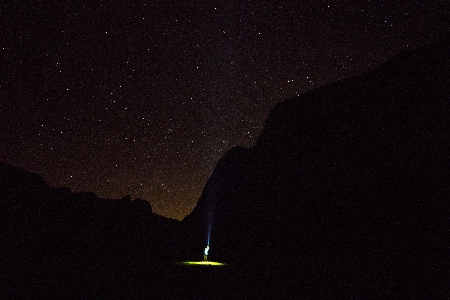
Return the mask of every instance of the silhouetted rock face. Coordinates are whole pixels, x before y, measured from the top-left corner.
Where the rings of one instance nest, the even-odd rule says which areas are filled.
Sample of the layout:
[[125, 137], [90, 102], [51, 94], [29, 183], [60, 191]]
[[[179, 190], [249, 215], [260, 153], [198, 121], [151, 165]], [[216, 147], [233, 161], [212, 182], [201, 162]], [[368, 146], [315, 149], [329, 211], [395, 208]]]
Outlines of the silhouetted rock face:
[[107, 295], [112, 287], [125, 290], [125, 287], [118, 287], [119, 283], [138, 279], [139, 270], [147, 269], [153, 264], [172, 260], [176, 255], [175, 233], [179, 222], [153, 214], [150, 203], [139, 198], [132, 201], [130, 195], [119, 200], [98, 198], [94, 193], [85, 192], [73, 193], [67, 188], [50, 188], [40, 176], [0, 163], [0, 220], [1, 228], [0, 243], [2, 247], [0, 262], [0, 276], [2, 280], [2, 291], [6, 298], [21, 298], [25, 295], [35, 294], [60, 298], [70, 295], [78, 295], [82, 298], [91, 297], [90, 291], [97, 291], [99, 296]]
[[445, 271], [449, 267], [446, 243], [450, 244], [449, 160], [450, 146], [450, 40], [400, 55], [367, 74], [328, 85], [279, 104], [273, 109], [255, 146], [251, 148], [234, 148], [221, 159], [207, 183], [197, 207], [183, 221], [193, 248], [201, 249], [204, 245], [208, 211], [215, 207], [215, 216], [212, 231], [210, 257], [214, 259], [244, 264], [281, 264], [284, 271], [288, 270], [306, 286], [335, 285], [342, 289], [370, 288], [383, 290], [388, 294], [395, 290], [439, 287], [447, 290]]

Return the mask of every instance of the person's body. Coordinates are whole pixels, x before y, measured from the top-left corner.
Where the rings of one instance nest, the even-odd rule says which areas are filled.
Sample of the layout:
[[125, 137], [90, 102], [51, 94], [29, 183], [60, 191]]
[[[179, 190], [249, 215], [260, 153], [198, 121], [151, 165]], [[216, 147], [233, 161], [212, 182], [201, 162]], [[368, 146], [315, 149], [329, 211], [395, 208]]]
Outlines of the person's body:
[[204, 251], [204, 261], [207, 261], [207, 258], [209, 249], [209, 245], [208, 244]]

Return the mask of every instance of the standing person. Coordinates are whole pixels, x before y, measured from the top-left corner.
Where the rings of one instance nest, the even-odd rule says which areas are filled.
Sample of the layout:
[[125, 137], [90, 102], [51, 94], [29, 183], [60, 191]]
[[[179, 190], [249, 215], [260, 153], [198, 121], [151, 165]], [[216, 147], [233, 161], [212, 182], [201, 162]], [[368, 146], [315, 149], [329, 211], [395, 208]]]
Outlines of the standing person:
[[207, 245], [204, 251], [204, 261], [207, 261], [207, 258], [209, 249], [209, 245]]

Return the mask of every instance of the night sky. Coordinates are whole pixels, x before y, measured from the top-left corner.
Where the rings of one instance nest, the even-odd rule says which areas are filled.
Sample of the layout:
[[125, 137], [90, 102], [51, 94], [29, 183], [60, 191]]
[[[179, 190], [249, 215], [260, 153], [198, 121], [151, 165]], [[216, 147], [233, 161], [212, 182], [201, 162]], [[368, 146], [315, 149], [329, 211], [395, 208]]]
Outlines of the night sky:
[[0, 5], [1, 67], [0, 130], [0, 160], [42, 175], [51, 186], [65, 186], [75, 191], [90, 191], [107, 198], [120, 198], [128, 194], [151, 201], [154, 212], [172, 218], [181, 219], [193, 209], [207, 180], [221, 156], [234, 145], [253, 146], [271, 109], [277, 103], [328, 83], [372, 69], [395, 54], [449, 36], [450, 16], [446, 1], [158, 1], [80, 1], [59, 1], [2, 1]]

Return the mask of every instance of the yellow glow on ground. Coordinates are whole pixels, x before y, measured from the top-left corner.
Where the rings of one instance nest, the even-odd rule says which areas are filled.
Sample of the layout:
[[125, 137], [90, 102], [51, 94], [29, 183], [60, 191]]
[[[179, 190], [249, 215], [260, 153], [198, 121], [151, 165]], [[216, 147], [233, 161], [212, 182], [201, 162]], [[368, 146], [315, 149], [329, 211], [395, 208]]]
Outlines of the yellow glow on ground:
[[185, 261], [187, 262], [183, 262], [180, 264], [187, 265], [198, 265], [215, 266], [225, 266], [226, 264], [224, 263], [208, 261]]

